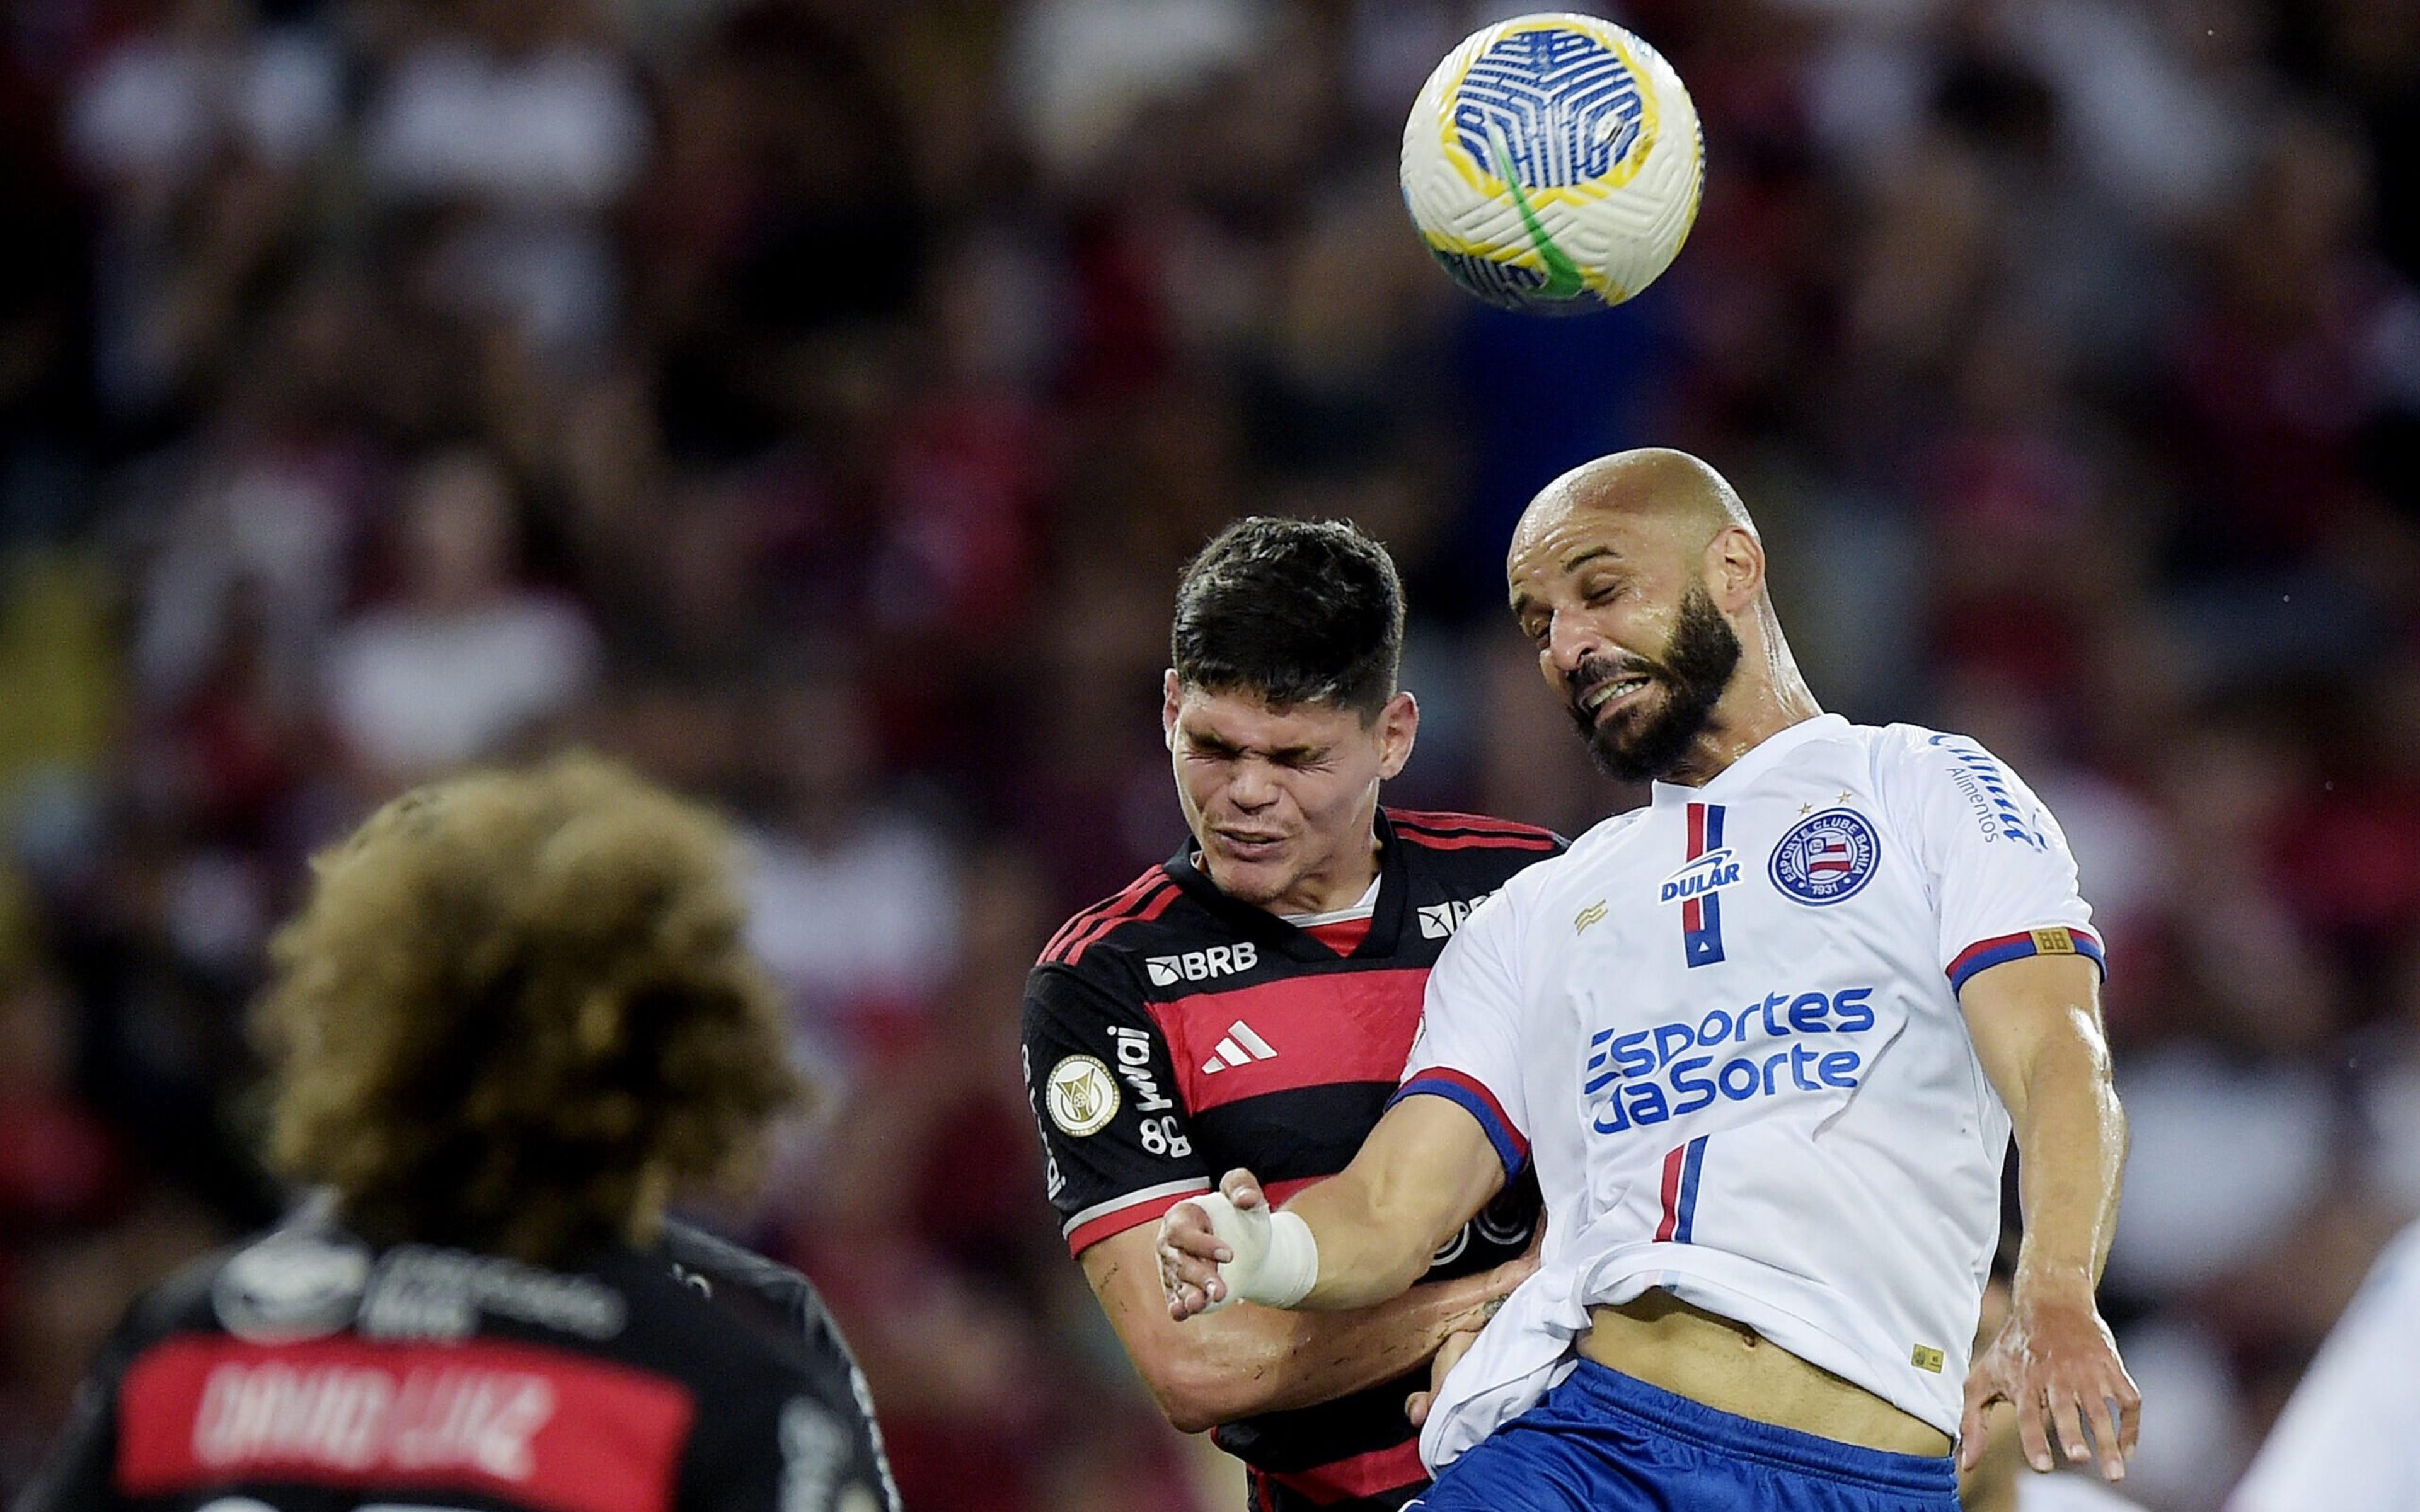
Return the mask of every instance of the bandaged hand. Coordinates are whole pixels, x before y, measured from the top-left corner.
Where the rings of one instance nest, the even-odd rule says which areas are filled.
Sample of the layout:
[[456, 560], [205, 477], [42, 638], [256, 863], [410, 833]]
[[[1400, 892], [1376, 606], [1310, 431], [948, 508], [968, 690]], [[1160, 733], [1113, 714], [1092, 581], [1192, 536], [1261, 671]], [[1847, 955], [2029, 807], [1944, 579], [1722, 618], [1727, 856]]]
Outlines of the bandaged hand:
[[1258, 1182], [1248, 1170], [1230, 1171], [1219, 1191], [1176, 1204], [1162, 1220], [1156, 1243], [1162, 1282], [1171, 1318], [1181, 1320], [1242, 1301], [1289, 1308], [1308, 1294], [1318, 1276], [1317, 1244], [1306, 1222], [1292, 1212], [1272, 1211]]

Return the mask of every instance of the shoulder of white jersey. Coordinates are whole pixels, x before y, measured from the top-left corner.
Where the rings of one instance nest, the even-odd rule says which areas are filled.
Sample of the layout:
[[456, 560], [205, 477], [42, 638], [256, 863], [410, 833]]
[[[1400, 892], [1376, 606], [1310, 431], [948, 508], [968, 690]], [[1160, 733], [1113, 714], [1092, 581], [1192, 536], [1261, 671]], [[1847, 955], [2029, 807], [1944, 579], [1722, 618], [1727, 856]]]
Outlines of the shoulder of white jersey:
[[1593, 859], [1643, 820], [1650, 810], [1646, 805], [1607, 817], [1592, 825], [1573, 841], [1566, 856], [1573, 864], [1583, 864]]
[[1963, 733], [1939, 730], [1909, 722], [1897, 722], [1885, 726], [1852, 726], [1853, 730], [1867, 738], [1879, 775], [1915, 777], [1947, 776], [1964, 762], [1982, 761], [2005, 768], [2005, 764], [1979, 740]]
[[1569, 890], [1585, 890], [1593, 886], [1590, 872], [1621, 836], [1638, 824], [1647, 811], [1643, 807], [1604, 819], [1568, 843], [1570, 848], [1541, 858], [1506, 880], [1498, 890], [1480, 908], [1499, 911], [1506, 909], [1524, 910], [1551, 907], [1559, 896]]
[[2065, 838], [2038, 793], [2004, 760], [1972, 735], [1902, 723], [1881, 728], [1873, 750], [1873, 776], [1885, 807], [1903, 804], [1902, 814], [1931, 801], [1968, 810], [1985, 837], [2014, 839], [2038, 851], [2055, 845], [2065, 848]]

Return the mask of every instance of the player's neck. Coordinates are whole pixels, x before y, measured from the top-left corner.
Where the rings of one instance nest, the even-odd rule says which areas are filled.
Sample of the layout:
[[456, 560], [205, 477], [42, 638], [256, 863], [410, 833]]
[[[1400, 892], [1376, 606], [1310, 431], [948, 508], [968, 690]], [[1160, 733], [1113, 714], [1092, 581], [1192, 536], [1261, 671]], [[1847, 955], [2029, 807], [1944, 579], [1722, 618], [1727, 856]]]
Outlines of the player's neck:
[[1789, 728], [1824, 713], [1792, 666], [1785, 677], [1762, 677], [1736, 682], [1717, 703], [1706, 726], [1679, 763], [1660, 779], [1676, 785], [1698, 787], [1711, 781], [1746, 753]]

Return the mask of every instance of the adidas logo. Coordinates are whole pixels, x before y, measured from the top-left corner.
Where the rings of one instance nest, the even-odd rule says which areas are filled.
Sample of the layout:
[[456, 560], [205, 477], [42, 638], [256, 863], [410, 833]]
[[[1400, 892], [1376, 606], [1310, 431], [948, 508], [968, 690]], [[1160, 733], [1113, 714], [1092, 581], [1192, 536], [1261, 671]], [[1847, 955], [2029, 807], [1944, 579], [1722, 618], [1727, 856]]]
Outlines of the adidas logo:
[[1218, 946], [1176, 955], [1146, 958], [1144, 963], [1150, 981], [1154, 986], [1171, 986], [1182, 981], [1197, 981], [1248, 971], [1257, 964], [1257, 945], [1247, 940], [1231, 946]]
[[1231, 1025], [1227, 1034], [1216, 1045], [1216, 1054], [1202, 1065], [1203, 1074], [1216, 1073], [1231, 1067], [1239, 1067], [1254, 1061], [1264, 1061], [1275, 1058], [1278, 1052], [1240, 1019]]

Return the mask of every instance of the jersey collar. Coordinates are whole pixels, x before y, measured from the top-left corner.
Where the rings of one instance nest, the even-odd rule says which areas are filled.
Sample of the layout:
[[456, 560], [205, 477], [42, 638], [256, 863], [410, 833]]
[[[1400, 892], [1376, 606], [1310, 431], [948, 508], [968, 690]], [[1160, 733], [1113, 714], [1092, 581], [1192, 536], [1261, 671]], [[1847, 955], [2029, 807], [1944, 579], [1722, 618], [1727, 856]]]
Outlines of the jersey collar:
[[1406, 884], [1401, 845], [1382, 806], [1374, 814], [1374, 828], [1379, 843], [1378, 894], [1368, 933], [1357, 947], [1343, 958], [1314, 936], [1263, 908], [1239, 902], [1223, 893], [1194, 863], [1193, 846], [1189, 836], [1162, 870], [1194, 900], [1241, 935], [1291, 959], [1307, 963], [1392, 956], [1405, 914]]
[[1812, 741], [1845, 733], [1851, 726], [1843, 715], [1829, 712], [1788, 726], [1753, 747], [1704, 785], [1697, 787], [1656, 781], [1652, 784], [1651, 800], [1655, 807], [1669, 807], [1724, 797], [1749, 784], [1781, 762], [1791, 752]]

